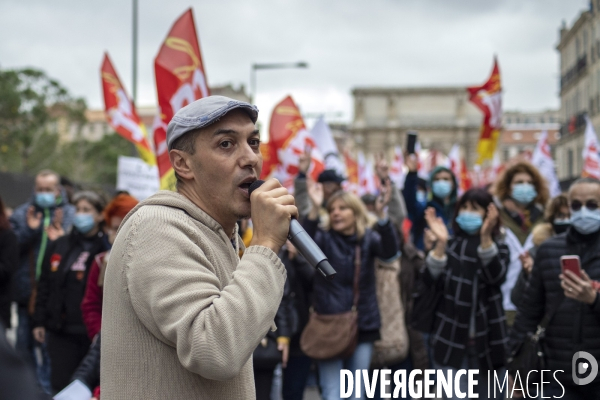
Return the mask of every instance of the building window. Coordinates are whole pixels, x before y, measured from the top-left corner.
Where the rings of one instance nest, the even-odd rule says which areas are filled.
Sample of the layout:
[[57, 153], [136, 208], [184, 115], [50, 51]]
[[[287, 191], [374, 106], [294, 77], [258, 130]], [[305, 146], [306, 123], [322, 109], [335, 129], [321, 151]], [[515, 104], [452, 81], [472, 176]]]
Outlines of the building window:
[[506, 162], [508, 161], [510, 157], [509, 153], [509, 149], [508, 148], [504, 148], [503, 151], [503, 155], [502, 157], [504, 162]]
[[518, 141], [522, 140], [523, 136], [521, 132], [513, 132], [512, 135], [511, 134], [513, 140]]

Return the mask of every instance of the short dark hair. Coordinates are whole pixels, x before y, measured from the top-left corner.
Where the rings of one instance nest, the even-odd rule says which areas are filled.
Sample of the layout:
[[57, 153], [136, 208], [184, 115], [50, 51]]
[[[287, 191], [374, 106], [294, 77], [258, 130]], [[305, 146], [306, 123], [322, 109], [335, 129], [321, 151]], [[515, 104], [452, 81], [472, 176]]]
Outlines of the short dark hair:
[[[462, 207], [467, 203], [480, 205], [485, 210], [484, 219], [487, 215], [487, 209], [489, 205], [493, 203], [493, 196], [487, 191], [480, 188], [474, 188], [465, 192], [456, 204], [452, 225], [455, 234], [460, 234], [465, 235], [464, 231], [460, 227], [456, 221], [456, 219], [459, 214]], [[494, 236], [498, 236], [500, 232], [500, 219], [498, 219], [497, 223], [492, 232]]]
[[76, 193], [73, 197], [73, 204], [76, 205], [79, 201], [84, 200], [88, 201], [101, 215], [106, 205], [105, 199], [100, 195], [92, 191], [87, 190], [85, 191], [81, 191]]
[[569, 208], [569, 203], [566, 195], [561, 193], [557, 196], [551, 199], [546, 206], [544, 214], [544, 218], [546, 222], [552, 223], [556, 217], [559, 213], [561, 208], [565, 207]]
[[[178, 138], [173, 142], [172, 149], [179, 150], [191, 155], [195, 155], [195, 143], [197, 138], [202, 131], [202, 129], [198, 129], [188, 132], [187, 132]], [[176, 179], [176, 187], [179, 187], [183, 182], [180, 176], [174, 170], [174, 174]]]

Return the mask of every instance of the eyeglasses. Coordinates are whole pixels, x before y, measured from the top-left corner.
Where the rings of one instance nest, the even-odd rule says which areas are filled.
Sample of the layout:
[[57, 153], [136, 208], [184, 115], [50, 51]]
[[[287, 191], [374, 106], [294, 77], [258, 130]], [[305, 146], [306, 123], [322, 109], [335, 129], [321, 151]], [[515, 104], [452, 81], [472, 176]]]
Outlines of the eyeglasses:
[[577, 200], [575, 200], [571, 202], [570, 206], [571, 210], [575, 211], [579, 211], [584, 205], [587, 209], [592, 211], [598, 209], [598, 202], [594, 200], [589, 200], [584, 204]]

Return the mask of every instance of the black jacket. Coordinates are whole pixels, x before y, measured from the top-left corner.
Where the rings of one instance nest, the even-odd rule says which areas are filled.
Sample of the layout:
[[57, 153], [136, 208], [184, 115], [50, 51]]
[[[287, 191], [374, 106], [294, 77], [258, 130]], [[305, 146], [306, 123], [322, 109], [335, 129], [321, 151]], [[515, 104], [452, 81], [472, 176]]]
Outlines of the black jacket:
[[[346, 312], [352, 309], [355, 256], [357, 240], [356, 235], [344, 236], [332, 230], [326, 231], [318, 228], [318, 220], [312, 220], [306, 219], [303, 223], [304, 228], [322, 250], [337, 273], [334, 279], [329, 281], [319, 274], [315, 275], [314, 283], [315, 311], [322, 314], [336, 314]], [[392, 225], [389, 221], [384, 225], [377, 228], [381, 234], [370, 229], [366, 229], [364, 236], [358, 243], [361, 250], [361, 267], [359, 283], [358, 324], [359, 331], [367, 332], [378, 331], [380, 327], [380, 315], [377, 302], [374, 263], [376, 257], [385, 260], [395, 258], [399, 253], [398, 240]]]
[[295, 356], [302, 355], [299, 342], [301, 334], [308, 321], [312, 295], [312, 287], [315, 270], [306, 260], [302, 255], [298, 254], [292, 259], [289, 258], [289, 253], [285, 247], [280, 251], [279, 256], [286, 269], [287, 275], [286, 286], [284, 289], [284, 298], [289, 298], [285, 305], [285, 309], [280, 308], [277, 313], [285, 312], [288, 322], [291, 335], [290, 353]]
[[[17, 302], [21, 307], [27, 307], [29, 303], [32, 291], [35, 286], [36, 276], [36, 269], [38, 254], [42, 247], [43, 237], [47, 237], [43, 227], [45, 222], [50, 223], [54, 217], [56, 210], [62, 209], [63, 213], [62, 223], [62, 227], [65, 232], [70, 232], [75, 213], [75, 207], [67, 202], [67, 195], [63, 188], [62, 194], [57, 205], [45, 210], [35, 204], [35, 196], [32, 196], [30, 200], [16, 208], [10, 218], [11, 227], [16, 235], [19, 245], [19, 266], [12, 280], [12, 292], [13, 300]], [[43, 216], [42, 222], [36, 230], [32, 230], [27, 223], [27, 211], [30, 206], [34, 206], [36, 213], [40, 212]]]
[[[81, 333], [85, 334], [86, 330], [81, 317], [80, 305], [83, 298], [88, 273], [95, 256], [99, 253], [107, 250], [103, 232], [100, 230], [94, 237], [86, 238], [74, 229], [71, 233], [51, 242], [47, 249], [42, 267], [42, 273], [39, 281], [34, 316], [34, 327], [42, 326], [53, 332], [59, 332], [65, 328], [65, 322], [67, 318], [67, 302], [71, 302], [69, 309], [77, 310], [80, 323], [76, 328], [82, 328]], [[88, 241], [89, 249], [84, 262], [86, 271], [82, 271], [78, 279], [83, 282], [80, 293], [68, 293], [67, 287], [70, 270], [73, 264], [82, 254], [84, 250], [84, 241]], [[76, 304], [76, 308], [71, 307]]]
[[42, 393], [38, 388], [33, 370], [17, 353], [14, 348], [10, 345], [4, 333], [5, 328], [0, 321], [0, 399], [15, 399], [38, 400], [50, 400], [51, 396]]
[[101, 340], [101, 336], [99, 333], [94, 339], [86, 355], [81, 362], [77, 369], [72, 376], [71, 381], [79, 380], [82, 382], [93, 392], [100, 382], [100, 360]]
[[10, 290], [12, 277], [17, 270], [19, 265], [19, 249], [16, 235], [9, 229], [4, 230], [0, 230], [0, 320], [6, 327], [10, 327], [10, 314], [11, 292]]
[[480, 235], [472, 236], [457, 235], [449, 241], [446, 252], [447, 262], [444, 272], [435, 280], [427, 267], [423, 272], [424, 282], [435, 286], [443, 295], [435, 315], [434, 326], [431, 336], [431, 344], [435, 361], [460, 370], [462, 361], [465, 356], [470, 333], [471, 313], [474, 312], [474, 339], [479, 361], [479, 367], [483, 370], [492, 370], [505, 366], [505, 346], [508, 340], [508, 335], [502, 301], [501, 285], [505, 279], [510, 257], [509, 250], [505, 244], [497, 243], [498, 252], [487, 265], [483, 265], [478, 250], [480, 243]]
[[[545, 343], [548, 366], [550, 370], [562, 370], [566, 372], [557, 374], [558, 379], [565, 385], [573, 386], [572, 373], [572, 359], [576, 351], [586, 351], [600, 361], [600, 300], [597, 294], [596, 301], [591, 305], [586, 304], [564, 297], [564, 292], [560, 285], [559, 275], [561, 272], [560, 257], [564, 255], [579, 255], [582, 268], [592, 280], [600, 280], [600, 233], [585, 236], [581, 235], [571, 227], [567, 233], [555, 236], [542, 244], [538, 250], [523, 301], [519, 308], [511, 336], [510, 345], [513, 350], [528, 331], [533, 333], [545, 314], [555, 304], [560, 304], [545, 332]], [[600, 375], [593, 381], [600, 384]]]

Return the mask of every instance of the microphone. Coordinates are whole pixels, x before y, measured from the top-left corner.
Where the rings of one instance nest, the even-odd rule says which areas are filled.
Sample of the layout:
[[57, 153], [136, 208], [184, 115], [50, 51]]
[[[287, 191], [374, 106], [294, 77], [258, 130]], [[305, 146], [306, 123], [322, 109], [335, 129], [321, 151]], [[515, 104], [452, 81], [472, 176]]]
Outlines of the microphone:
[[[292, 218], [288, 235], [288, 238], [291, 242], [311, 265], [315, 268], [326, 278], [330, 280], [336, 275], [336, 271], [335, 271], [322, 251], [316, 244], [296, 219]], [[261, 186], [265, 182], [262, 180], [257, 180], [251, 184], [248, 190], [250, 196], [254, 190]]]

